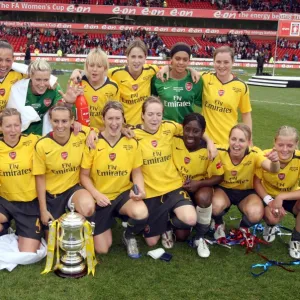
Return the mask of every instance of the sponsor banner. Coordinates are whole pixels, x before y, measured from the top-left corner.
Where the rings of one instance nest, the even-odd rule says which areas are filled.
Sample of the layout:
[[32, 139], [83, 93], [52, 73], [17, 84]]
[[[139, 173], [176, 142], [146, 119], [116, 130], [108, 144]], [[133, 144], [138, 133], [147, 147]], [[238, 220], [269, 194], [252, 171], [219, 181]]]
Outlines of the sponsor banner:
[[[43, 56], [43, 58], [50, 62], [85, 63], [85, 57], [63, 57], [47, 56]], [[189, 66], [194, 66], [213, 67], [213, 61], [191, 61]], [[238, 62], [234, 63], [234, 67], [239, 67], [246, 68], [248, 67], [255, 68], [257, 67], [257, 63], [255, 61], [251, 62]], [[276, 68], [296, 69], [300, 69], [300, 64], [278, 63], [276, 63]], [[122, 65], [127, 64], [127, 60], [124, 58], [109, 58], [109, 64]], [[147, 64], [164, 65], [168, 64], [171, 62], [162, 60], [158, 60], [154, 59], [147, 59], [145, 63]], [[24, 61], [24, 55], [18, 55], [14, 57], [16, 61]], [[264, 68], [273, 68], [273, 64], [264, 64]], [[40, 58], [41, 57], [32, 56], [32, 61]]]
[[116, 31], [131, 30], [144, 29], [148, 32], [175, 33], [200, 34], [226, 34], [228, 33], [240, 35], [246, 34], [250, 36], [254, 35], [265, 36], [276, 36], [276, 31], [256, 30], [244, 30], [228, 29], [206, 28], [198, 28], [176, 27], [162, 27], [154, 26], [118, 25], [96, 24], [63, 23], [37, 22], [28, 22], [8, 21], [4, 21], [0, 23], [8, 27], [23, 27], [28, 26], [32, 28], [66, 29], [79, 30], [86, 30], [109, 31]]
[[290, 37], [295, 38], [300, 37], [300, 20], [299, 22], [291, 21], [279, 21], [278, 26], [278, 36], [281, 37]]
[[51, 3], [46, 3], [14, 2], [0, 2], [0, 10], [9, 11], [27, 11], [42, 12], [67, 13], [94, 14], [127, 15], [151, 16], [172, 17], [197, 18], [229, 19], [258, 21], [259, 20], [266, 21], [291, 20], [295, 21], [300, 20], [300, 14], [294, 14], [275, 12], [237, 11], [214, 10], [179, 8], [166, 8], [144, 7], [120, 6], [111, 6], [75, 4]]

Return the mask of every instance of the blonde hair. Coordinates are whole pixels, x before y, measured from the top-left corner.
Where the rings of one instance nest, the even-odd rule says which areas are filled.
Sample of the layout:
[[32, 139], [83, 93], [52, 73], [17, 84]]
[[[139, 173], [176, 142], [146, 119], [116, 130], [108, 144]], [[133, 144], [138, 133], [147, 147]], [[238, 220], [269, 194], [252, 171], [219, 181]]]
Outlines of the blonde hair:
[[134, 41], [127, 47], [125, 54], [128, 57], [129, 56], [131, 51], [135, 48], [140, 48], [144, 53], [147, 58], [147, 55], [148, 51], [147, 47], [143, 41], [139, 39], [138, 39]]
[[90, 51], [87, 57], [84, 66], [84, 70], [86, 74], [88, 65], [94, 64], [98, 64], [101, 66], [103, 66], [106, 71], [109, 69], [109, 63], [108, 58], [105, 52], [98, 48], [94, 48], [94, 49]]
[[46, 60], [42, 59], [38, 59], [32, 62], [31, 62], [28, 68], [28, 73], [29, 77], [31, 77], [38, 71], [43, 71], [41, 72], [48, 71], [51, 75], [51, 68], [49, 64]]
[[213, 55], [213, 59], [215, 62], [215, 59], [218, 53], [229, 53], [232, 59], [233, 62], [234, 60], [234, 50], [228, 46], [222, 46], [218, 48], [214, 51]]
[[8, 41], [4, 40], [0, 40], [0, 49], [8, 49], [12, 51], [12, 56], [13, 54], [13, 48], [12, 46]]
[[276, 139], [280, 136], [287, 136], [289, 137], [294, 136], [296, 144], [299, 140], [299, 136], [298, 132], [296, 128], [290, 126], [284, 125], [285, 126], [281, 126], [277, 131], [274, 139], [276, 142]]
[[230, 130], [229, 137], [230, 138], [234, 129], [238, 129], [242, 131], [243, 132], [245, 136], [248, 141], [251, 141], [252, 135], [252, 133], [248, 125], [241, 123], [240, 123], [236, 125]]
[[146, 111], [148, 106], [153, 103], [156, 103], [161, 105], [163, 110], [164, 110], [164, 108], [163, 104], [159, 98], [154, 96], [149, 96], [143, 104], [142, 107], [142, 114], [145, 114]]
[[22, 122], [21, 115], [19, 111], [17, 109], [13, 108], [5, 108], [0, 114], [0, 125], [1, 127], [3, 123], [3, 119], [6, 117], [13, 116], [19, 116], [20, 122], [21, 124]]

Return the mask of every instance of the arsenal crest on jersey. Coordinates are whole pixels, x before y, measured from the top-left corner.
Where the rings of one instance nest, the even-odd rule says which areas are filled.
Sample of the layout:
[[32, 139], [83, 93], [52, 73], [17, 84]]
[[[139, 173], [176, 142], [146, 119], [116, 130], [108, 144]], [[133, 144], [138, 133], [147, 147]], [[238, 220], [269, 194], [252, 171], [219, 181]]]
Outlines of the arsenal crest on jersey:
[[5, 94], [5, 89], [3, 88], [1, 89], [0, 90], [0, 96], [4, 96]]
[[92, 96], [92, 100], [94, 103], [98, 101], [98, 96]]
[[16, 152], [11, 152], [10, 151], [9, 156], [11, 159], [15, 159], [16, 157]]
[[50, 98], [45, 98], [44, 100], [44, 104], [47, 108], [48, 107], [51, 105], [52, 101]]
[[187, 82], [185, 85], [185, 87], [187, 91], [191, 91], [193, 86], [194, 85], [190, 82]]
[[132, 88], [135, 92], [138, 88], [138, 84], [134, 84], [136, 85], [132, 85]]
[[284, 173], [280, 173], [279, 172], [278, 177], [280, 180], [284, 180], [285, 176], [285, 174]]
[[156, 140], [152, 140], [151, 143], [153, 147], [157, 147], [157, 143], [158, 144]]
[[223, 96], [225, 92], [224, 90], [218, 90], [218, 92], [219, 96]]
[[61, 156], [65, 161], [67, 159], [68, 155], [68, 153], [67, 152], [63, 152], [62, 151]]
[[184, 160], [185, 164], [189, 164], [190, 162], [190, 158], [189, 157], [185, 157]]
[[232, 177], [233, 176], [237, 176], [237, 171], [233, 170], [231, 172]]
[[116, 157], [116, 153], [111, 153], [110, 152], [109, 157], [112, 161], [114, 161]]

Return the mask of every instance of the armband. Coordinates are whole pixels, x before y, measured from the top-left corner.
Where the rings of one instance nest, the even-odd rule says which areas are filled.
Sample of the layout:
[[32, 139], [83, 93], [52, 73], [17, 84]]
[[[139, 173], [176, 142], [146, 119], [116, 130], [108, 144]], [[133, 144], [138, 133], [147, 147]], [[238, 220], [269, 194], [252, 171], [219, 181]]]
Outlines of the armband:
[[263, 202], [267, 205], [274, 200], [272, 196], [268, 195], [267, 195], [263, 198]]

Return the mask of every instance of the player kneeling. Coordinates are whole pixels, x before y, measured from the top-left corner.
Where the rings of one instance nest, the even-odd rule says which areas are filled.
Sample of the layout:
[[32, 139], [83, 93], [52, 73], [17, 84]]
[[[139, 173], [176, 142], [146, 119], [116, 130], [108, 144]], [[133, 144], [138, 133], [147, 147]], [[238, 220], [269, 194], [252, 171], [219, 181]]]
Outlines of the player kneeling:
[[47, 226], [49, 221], [57, 219], [65, 213], [66, 207], [70, 207], [71, 202], [75, 204], [75, 210], [89, 219], [94, 214], [95, 208], [95, 204], [92, 195], [79, 184], [79, 174], [81, 161], [86, 138], [90, 128], [82, 126], [84, 130], [75, 135], [72, 129], [72, 125], [74, 121], [72, 110], [67, 104], [60, 102], [50, 109], [49, 114], [53, 131], [49, 133], [38, 141], [35, 148], [34, 159], [33, 172], [36, 176], [37, 189], [42, 223]]
[[258, 149], [250, 148], [251, 140], [251, 130], [246, 124], [238, 124], [231, 129], [229, 136], [229, 146], [222, 146], [218, 148], [224, 170], [224, 180], [215, 190], [212, 202], [213, 218], [215, 221], [215, 232], [214, 236], [216, 240], [225, 238], [225, 227], [223, 221], [223, 216], [228, 212], [231, 205], [237, 205], [243, 216], [240, 225], [240, 230], [246, 234], [251, 226], [257, 223], [262, 219], [264, 212], [264, 208], [261, 200], [253, 188], [253, 179], [256, 169], [260, 167], [265, 170], [272, 173], [277, 173], [280, 167], [278, 155], [276, 151], [271, 151], [265, 155]]
[[142, 171], [144, 176], [146, 193], [147, 197], [144, 201], [148, 208], [149, 212], [149, 216], [148, 225], [145, 231], [144, 236], [147, 244], [150, 246], [156, 245], [162, 234], [162, 243], [165, 248], [172, 248], [174, 244], [172, 234], [172, 227], [182, 229], [189, 229], [196, 224], [196, 212], [192, 202], [188, 194], [182, 187], [182, 181], [173, 161], [172, 148], [173, 137], [176, 135], [182, 135], [182, 125], [168, 121], [162, 121], [163, 113], [163, 106], [160, 100], [155, 97], [150, 97], [143, 103], [142, 112], [143, 123], [137, 126], [134, 130], [135, 135], [141, 145], [143, 157], [143, 162]]
[[28, 135], [21, 135], [21, 116], [19, 112], [13, 108], [3, 110], [0, 116], [0, 126], [3, 136], [0, 140], [0, 179], [1, 183], [0, 196], [0, 235], [7, 233], [7, 228], [11, 220], [14, 219], [16, 224], [16, 232], [18, 236], [18, 246], [20, 252], [35, 252], [39, 249], [42, 233], [39, 216], [39, 209], [36, 190], [35, 177], [32, 172], [34, 147], [39, 137], [32, 134]]
[[[108, 101], [104, 107], [102, 113], [105, 129], [99, 134], [97, 143], [95, 149], [85, 148], [81, 169], [81, 183], [93, 196], [97, 203], [96, 210], [96, 225], [94, 235], [94, 240], [95, 250], [99, 253], [107, 253], [112, 244], [112, 233], [111, 228], [114, 222], [114, 218], [123, 215], [129, 217], [127, 229], [123, 232], [123, 241], [127, 249], [128, 255], [133, 258], [137, 258], [140, 256], [135, 235], [143, 231], [146, 225], [148, 217], [148, 211], [146, 206], [142, 200], [145, 196], [143, 176], [141, 171], [142, 161], [141, 149], [137, 140], [126, 138], [121, 132], [124, 121], [124, 111], [121, 103], [114, 101]], [[137, 186], [137, 191], [133, 192], [133, 184]], [[131, 174], [133, 183], [129, 179]]]
[[[211, 161], [208, 157], [209, 155], [206, 147], [206, 143], [202, 138], [205, 131], [206, 125], [204, 117], [197, 113], [192, 113], [184, 117], [183, 124], [183, 136], [178, 136], [173, 139], [173, 159], [177, 169], [182, 177], [183, 187], [188, 193], [196, 206], [197, 218], [197, 222], [195, 227], [196, 233], [194, 241], [198, 253], [200, 257], [209, 257], [210, 251], [204, 237], [208, 231], [212, 212], [212, 205], [213, 187], [223, 181], [223, 176], [224, 172], [219, 154]], [[176, 231], [176, 236], [178, 240], [179, 231]], [[182, 230], [179, 235], [182, 235]]]
[[265, 215], [264, 217], [266, 224], [263, 235], [264, 239], [269, 242], [273, 242], [275, 238], [276, 229], [275, 225], [279, 223], [283, 219], [286, 210], [291, 213], [296, 217], [296, 224], [292, 234], [291, 240], [289, 246], [289, 252], [290, 256], [296, 259], [300, 259], [300, 192], [298, 184], [299, 184], [300, 172], [300, 151], [297, 150], [299, 137], [296, 129], [288, 126], [282, 126], [279, 129], [275, 137], [274, 147], [278, 153], [280, 164], [280, 172], [277, 174], [273, 174], [262, 169], [258, 170], [255, 180], [255, 188], [257, 192], [264, 201], [265, 205]]

